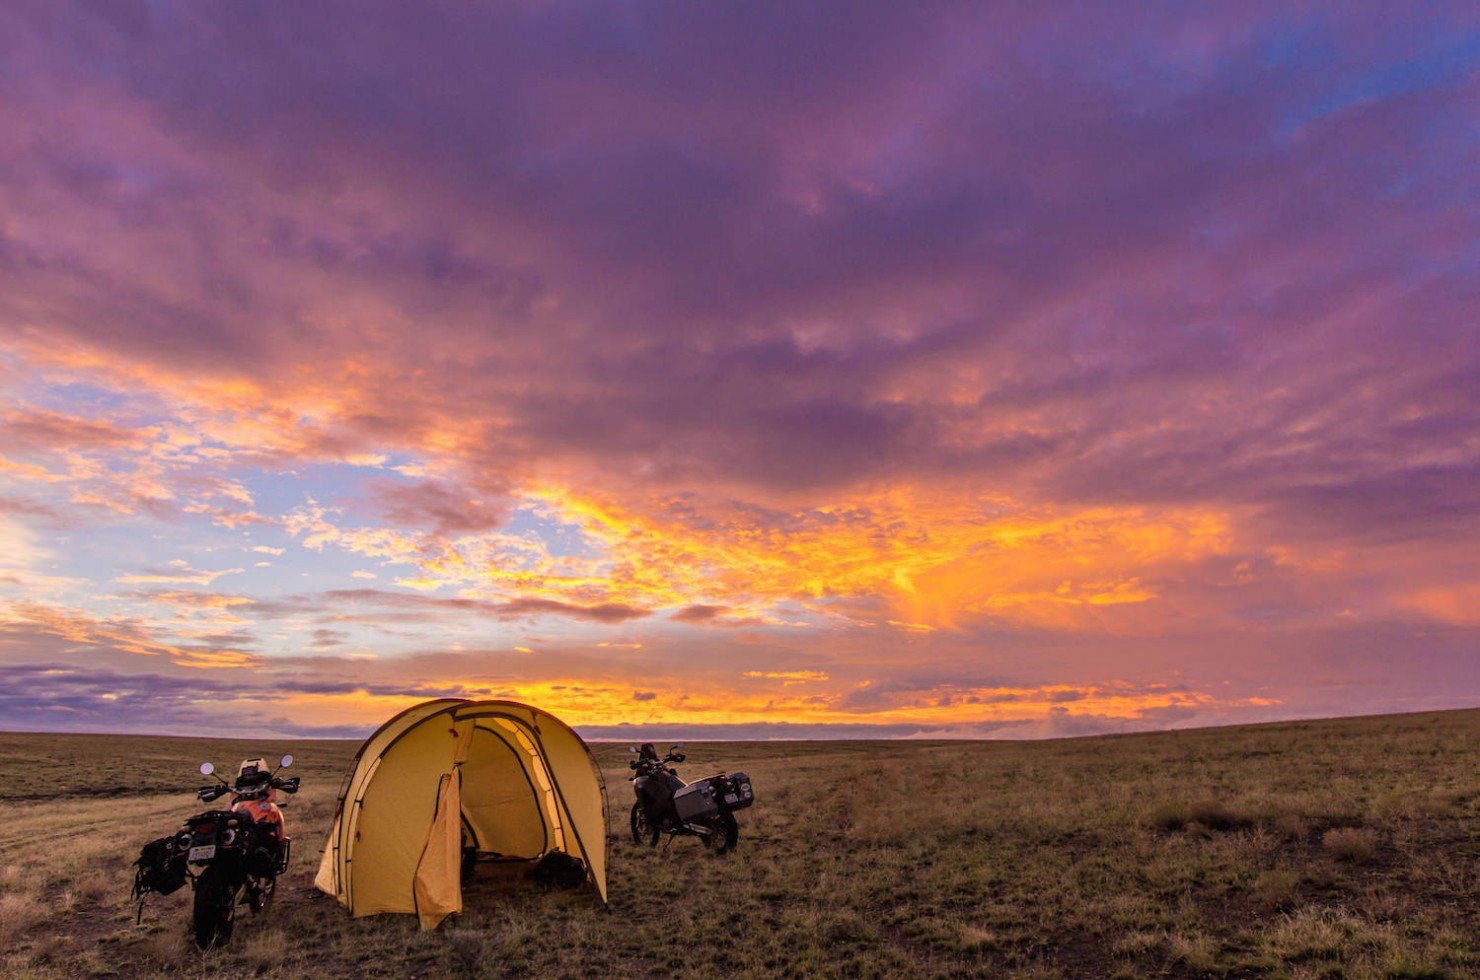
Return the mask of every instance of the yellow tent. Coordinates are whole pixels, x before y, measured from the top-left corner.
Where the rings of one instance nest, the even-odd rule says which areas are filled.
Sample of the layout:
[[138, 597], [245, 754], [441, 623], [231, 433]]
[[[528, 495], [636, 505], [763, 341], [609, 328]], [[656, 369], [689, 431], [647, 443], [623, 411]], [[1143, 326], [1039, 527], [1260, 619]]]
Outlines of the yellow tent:
[[479, 854], [534, 860], [557, 849], [583, 862], [600, 897], [605, 902], [606, 814], [600, 775], [585, 743], [574, 731], [544, 710], [515, 702], [444, 699], [420, 703], [395, 716], [363, 743], [342, 793], [314, 884], [347, 906], [355, 918], [384, 912], [417, 913], [424, 929], [434, 928], [448, 915], [462, 911], [460, 867], [463, 846], [475, 847]]

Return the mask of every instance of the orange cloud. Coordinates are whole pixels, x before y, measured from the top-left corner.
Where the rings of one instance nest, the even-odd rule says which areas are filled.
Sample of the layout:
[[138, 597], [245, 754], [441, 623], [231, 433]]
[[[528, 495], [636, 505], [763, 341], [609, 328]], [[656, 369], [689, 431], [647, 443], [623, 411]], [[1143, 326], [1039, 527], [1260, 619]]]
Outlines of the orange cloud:
[[[882, 703], [864, 703], [842, 691], [823, 694], [747, 693], [746, 689], [708, 693], [647, 681], [636, 700], [632, 684], [607, 678], [561, 677], [555, 679], [458, 682], [457, 689], [462, 696], [511, 698], [549, 706], [565, 720], [575, 725], [611, 725], [659, 720], [665, 723], [736, 724], [765, 721], [811, 724], [843, 723], [951, 728], [959, 726], [1022, 723], [1060, 715], [1133, 721], [1172, 711], [1215, 711], [1231, 708], [1279, 704], [1269, 699], [1218, 699], [1208, 692], [1126, 684], [977, 687], [944, 686], [893, 697]], [[370, 722], [424, 698], [424, 694], [377, 696], [356, 692], [287, 696], [282, 707], [312, 707], [311, 717], [337, 723]]]
[[254, 666], [261, 660], [256, 655], [233, 649], [206, 644], [194, 646], [169, 642], [160, 638], [154, 628], [135, 620], [116, 618], [98, 619], [82, 611], [33, 602], [0, 602], [0, 628], [16, 629], [21, 628], [67, 640], [72, 643], [109, 647], [125, 653], [147, 656], [163, 656], [178, 666], [194, 668], [236, 668]]
[[[933, 496], [911, 487], [862, 495], [846, 504], [786, 511], [757, 511], [732, 505], [703, 507], [691, 500], [659, 500], [640, 507], [554, 485], [525, 490], [524, 501], [546, 520], [579, 532], [590, 553], [555, 555], [543, 541], [497, 532], [446, 537], [380, 527], [340, 528], [333, 512], [313, 502], [288, 516], [286, 528], [312, 550], [331, 544], [371, 558], [414, 565], [418, 570], [397, 583], [422, 590], [456, 585], [467, 593], [589, 604], [616, 603], [642, 609], [680, 609], [674, 619], [692, 623], [736, 621], [779, 624], [777, 604], [795, 601], [816, 613], [921, 633], [987, 619], [1048, 628], [1115, 627], [1111, 610], [1155, 601], [1157, 576], [1230, 549], [1232, 533], [1227, 516], [1204, 508], [1095, 508], [1063, 513], [997, 498], [949, 491]], [[881, 601], [891, 614], [880, 617], [868, 602]]]
[[[1228, 517], [1207, 509], [1097, 508], [1068, 513], [1020, 506], [1004, 499], [948, 491], [933, 495], [909, 487], [862, 496], [842, 505], [762, 515], [722, 510], [694, 510], [692, 501], [661, 501], [647, 513], [550, 486], [531, 493], [560, 521], [575, 525], [599, 547], [609, 593], [625, 601], [667, 607], [711, 599], [760, 610], [784, 599], [802, 601], [817, 609], [848, 608], [846, 600], [880, 596], [901, 617], [890, 624], [923, 631], [983, 618], [1060, 628], [1107, 621], [1096, 609], [1153, 601], [1157, 595], [1148, 577], [1228, 550], [1232, 536]], [[520, 585], [558, 588], [593, 581], [589, 575], [574, 579], [522, 579]]]
[[822, 671], [806, 670], [795, 670], [793, 671], [748, 671], [741, 674], [741, 678], [752, 679], [780, 680], [786, 682], [827, 681], [830, 675]]
[[1399, 605], [1419, 612], [1440, 622], [1455, 626], [1468, 627], [1480, 626], [1480, 583], [1470, 582], [1436, 587], [1408, 594], [1400, 598]]

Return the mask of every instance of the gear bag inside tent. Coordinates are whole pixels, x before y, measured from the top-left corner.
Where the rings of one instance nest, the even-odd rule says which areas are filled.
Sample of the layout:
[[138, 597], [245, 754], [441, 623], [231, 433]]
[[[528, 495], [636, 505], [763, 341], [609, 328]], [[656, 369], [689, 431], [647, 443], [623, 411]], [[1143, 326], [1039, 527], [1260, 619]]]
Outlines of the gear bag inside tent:
[[417, 914], [424, 929], [436, 928], [446, 916], [462, 912], [461, 870], [465, 858], [534, 862], [557, 852], [582, 863], [586, 879], [604, 903], [606, 896], [606, 810], [601, 776], [582, 738], [548, 712], [516, 702], [445, 699], [421, 703], [394, 717], [363, 743], [343, 789], [314, 884], [347, 906], [354, 917], [390, 912]]

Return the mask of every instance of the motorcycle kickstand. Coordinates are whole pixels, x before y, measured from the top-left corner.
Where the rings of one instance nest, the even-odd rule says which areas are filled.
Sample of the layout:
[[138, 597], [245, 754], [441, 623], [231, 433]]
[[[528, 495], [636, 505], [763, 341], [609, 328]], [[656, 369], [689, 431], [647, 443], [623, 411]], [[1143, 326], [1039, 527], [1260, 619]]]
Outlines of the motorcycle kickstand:
[[671, 845], [676, 836], [673, 834], [669, 834], [667, 840], [663, 846], [662, 853], [666, 855], [667, 850]]

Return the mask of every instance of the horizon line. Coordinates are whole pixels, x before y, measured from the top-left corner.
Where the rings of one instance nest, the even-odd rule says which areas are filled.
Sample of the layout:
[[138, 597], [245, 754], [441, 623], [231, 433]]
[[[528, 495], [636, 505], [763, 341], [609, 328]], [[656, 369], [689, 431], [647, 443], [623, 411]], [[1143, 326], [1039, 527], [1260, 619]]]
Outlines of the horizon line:
[[[745, 736], [709, 737], [678, 734], [639, 734], [644, 730], [661, 732], [670, 727], [696, 730], [703, 724], [670, 723], [601, 725], [587, 727], [604, 730], [601, 735], [587, 735], [579, 725], [571, 726], [584, 741], [591, 744], [623, 744], [640, 737], [649, 740], [717, 743], [740, 742], [1042, 742], [1200, 732], [1311, 723], [1406, 718], [1416, 716], [1480, 711], [1480, 703], [1465, 706], [1349, 715], [1307, 715], [1234, 723], [1076, 733], [1031, 737], [1004, 737], [1000, 735], [975, 735], [914, 733], [906, 735], [868, 734], [833, 736]], [[198, 741], [337, 742], [362, 742], [378, 728], [372, 724], [361, 736], [317, 734], [246, 736], [197, 735], [140, 731], [101, 731], [41, 729], [0, 729], [0, 736], [58, 736], [156, 738]], [[713, 728], [770, 727], [779, 728], [802, 727], [802, 723], [784, 722], [753, 722], [708, 726]], [[852, 729], [869, 727], [863, 723], [818, 723], [805, 727]], [[605, 730], [631, 726], [632, 736], [617, 737]], [[874, 727], [891, 727], [882, 723]]]

